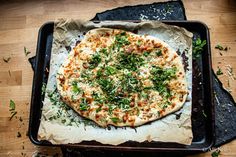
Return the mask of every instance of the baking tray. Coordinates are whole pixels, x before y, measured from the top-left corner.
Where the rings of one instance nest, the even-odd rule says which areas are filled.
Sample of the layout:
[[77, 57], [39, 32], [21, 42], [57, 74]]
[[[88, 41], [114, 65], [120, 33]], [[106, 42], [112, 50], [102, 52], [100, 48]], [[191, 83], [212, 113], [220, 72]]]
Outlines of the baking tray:
[[[208, 151], [214, 143], [215, 136], [214, 127], [214, 111], [213, 94], [212, 85], [211, 62], [210, 40], [209, 31], [206, 25], [197, 21], [161, 21], [167, 24], [183, 27], [194, 33], [194, 38], [199, 37], [202, 39], [206, 39], [207, 43], [199, 59], [197, 60], [193, 60], [193, 75], [192, 108], [192, 119], [193, 141], [191, 145], [187, 146], [175, 143], [165, 142], [144, 142], [140, 143], [131, 141], [126, 142], [117, 146], [101, 144], [95, 141], [87, 141], [76, 144], [68, 144], [54, 145], [47, 141], [38, 141], [37, 136], [41, 115], [42, 102], [45, 96], [40, 94], [43, 92], [41, 91], [43, 83], [47, 83], [48, 71], [50, 64], [50, 59], [53, 36], [53, 31], [54, 23], [52, 22], [45, 23], [39, 30], [37, 47], [36, 52], [36, 59], [32, 90], [31, 104], [29, 122], [29, 137], [33, 144], [44, 146], [55, 146], [76, 148], [85, 149], [91, 149], [123, 151], [133, 151], [156, 152], [161, 152], [166, 151], [191, 153], [196, 152]], [[139, 22], [137, 21], [129, 21], [132, 22]]]

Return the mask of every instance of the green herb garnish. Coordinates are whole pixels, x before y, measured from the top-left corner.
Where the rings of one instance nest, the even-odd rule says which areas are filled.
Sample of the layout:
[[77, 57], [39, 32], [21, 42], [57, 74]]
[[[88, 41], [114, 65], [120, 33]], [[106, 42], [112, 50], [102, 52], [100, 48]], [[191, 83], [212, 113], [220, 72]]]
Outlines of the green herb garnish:
[[105, 73], [108, 75], [112, 75], [116, 73], [117, 71], [115, 67], [110, 66], [106, 66], [105, 69]]
[[101, 61], [101, 57], [99, 53], [95, 53], [92, 57], [90, 61], [89, 60], [90, 67], [88, 68], [92, 69], [96, 68]]
[[224, 48], [219, 44], [218, 43], [215, 47], [215, 49], [224, 50]]
[[146, 51], [142, 54], [146, 57], [148, 57], [150, 54], [150, 52]]
[[124, 98], [122, 99], [118, 102], [119, 108], [124, 109], [122, 110], [126, 110], [130, 108], [130, 100], [128, 98]]
[[9, 107], [10, 107], [9, 111], [11, 111], [15, 110], [15, 102], [12, 100], [10, 100], [10, 103]]
[[123, 32], [115, 36], [115, 44], [114, 42], [115, 46], [118, 48], [118, 52], [119, 51], [121, 47], [125, 45], [129, 45], [130, 43], [128, 40], [126, 33], [127, 32]]
[[113, 123], [118, 123], [120, 121], [119, 118], [115, 117], [111, 117], [113, 118], [109, 118], [111, 119]]
[[108, 52], [106, 48], [101, 49], [99, 52], [102, 53], [107, 56], [108, 54]]
[[167, 85], [168, 81], [172, 79], [175, 79], [176, 77], [176, 70], [175, 66], [174, 68], [168, 68], [164, 69], [159, 67], [154, 66], [151, 71], [152, 77], [151, 75], [151, 80], [153, 81], [155, 88], [159, 93], [165, 97], [167, 97], [167, 98], [171, 96], [170, 91]]
[[17, 113], [17, 111], [15, 111], [15, 102], [12, 100], [10, 100], [9, 110], [11, 113], [10, 119], [8, 120], [12, 120], [12, 119]]
[[82, 111], [84, 111], [88, 110], [89, 106], [85, 98], [83, 98], [81, 99], [80, 108], [78, 108]]
[[218, 70], [216, 71], [216, 75], [222, 75], [223, 73], [220, 67], [218, 65]]
[[117, 69], [127, 69], [132, 71], [136, 71], [137, 70], [139, 66], [143, 65], [144, 59], [140, 56], [136, 54], [132, 53], [130, 54], [126, 53], [122, 52], [124, 53], [121, 52], [119, 56], [118, 55], [119, 62], [117, 66]]
[[79, 83], [77, 81], [73, 81], [72, 84], [72, 90], [75, 94], [79, 94], [81, 91], [82, 90], [78, 87], [77, 83]]
[[203, 40], [203, 41], [199, 38], [198, 37], [196, 41], [193, 41], [193, 57], [194, 59], [198, 59], [200, 56], [202, 52], [204, 47], [206, 44], [206, 40]]
[[25, 47], [24, 46], [24, 50], [25, 56], [28, 56], [28, 54], [32, 53]]
[[220, 149], [218, 149], [210, 154], [212, 155], [210, 156], [214, 157], [218, 157], [219, 156], [221, 152]]
[[156, 53], [157, 56], [161, 56], [162, 54], [162, 50], [158, 50]]

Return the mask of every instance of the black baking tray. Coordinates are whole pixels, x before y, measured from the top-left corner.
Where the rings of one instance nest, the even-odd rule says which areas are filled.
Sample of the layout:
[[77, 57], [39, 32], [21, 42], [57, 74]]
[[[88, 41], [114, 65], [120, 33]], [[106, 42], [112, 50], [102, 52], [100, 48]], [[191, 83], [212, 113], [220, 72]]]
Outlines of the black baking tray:
[[[213, 146], [215, 137], [214, 127], [215, 125], [214, 119], [215, 115], [214, 110], [211, 67], [211, 58], [210, 41], [209, 30], [205, 24], [197, 21], [161, 21], [167, 24], [183, 27], [194, 33], [194, 38], [199, 36], [202, 39], [206, 39], [207, 43], [199, 59], [197, 60], [193, 60], [193, 80], [192, 103], [192, 119], [193, 141], [191, 145], [187, 146], [175, 143], [163, 142], [144, 142], [140, 143], [131, 141], [121, 144], [117, 146], [101, 144], [95, 141], [90, 141], [73, 144], [66, 144], [54, 145], [47, 141], [40, 141], [37, 139], [37, 135], [40, 122], [42, 103], [44, 97], [41, 93], [42, 85], [47, 82], [48, 75], [48, 71], [50, 64], [50, 57], [53, 38], [53, 31], [54, 23], [52, 22], [45, 23], [39, 30], [37, 47], [36, 52], [36, 59], [32, 90], [31, 104], [29, 122], [29, 137], [33, 144], [44, 146], [56, 146], [83, 149], [126, 151], [160, 152], [176, 152], [191, 153], [207, 151]], [[132, 22], [139, 22], [137, 21], [129, 21]]]

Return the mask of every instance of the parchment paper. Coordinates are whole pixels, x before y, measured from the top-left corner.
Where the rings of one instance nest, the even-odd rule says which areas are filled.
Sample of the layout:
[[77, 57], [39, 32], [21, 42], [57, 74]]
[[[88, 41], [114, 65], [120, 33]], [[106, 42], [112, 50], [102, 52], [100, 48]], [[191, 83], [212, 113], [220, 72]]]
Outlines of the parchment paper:
[[[191, 120], [192, 72], [192, 33], [191, 33], [184, 29], [176, 26], [171, 26], [158, 22], [141, 22], [141, 23], [109, 21], [97, 23], [89, 22], [83, 22], [76, 20], [70, 20], [60, 19], [55, 24], [54, 28], [53, 41], [48, 82], [46, 88], [45, 98], [43, 104], [41, 121], [38, 133], [38, 140], [47, 140], [54, 144], [78, 143], [84, 141], [89, 141], [93, 140], [105, 144], [117, 145], [129, 141], [135, 141], [139, 142], [150, 141], [174, 142], [187, 145], [191, 144], [193, 138], [192, 131]], [[139, 127], [134, 128], [126, 127], [118, 128], [111, 126], [108, 128], [101, 128], [94, 123], [81, 117], [60, 100], [60, 97], [56, 90], [56, 81], [55, 77], [58, 69], [68, 55], [71, 49], [75, 46], [77, 41], [82, 39], [84, 34], [89, 30], [98, 27], [105, 27], [118, 28], [130, 31], [138, 31], [137, 34], [146, 34], [151, 35], [163, 40], [167, 43], [183, 57], [183, 61], [187, 67], [186, 73], [187, 77], [189, 94], [187, 100], [182, 109], [161, 119]]]

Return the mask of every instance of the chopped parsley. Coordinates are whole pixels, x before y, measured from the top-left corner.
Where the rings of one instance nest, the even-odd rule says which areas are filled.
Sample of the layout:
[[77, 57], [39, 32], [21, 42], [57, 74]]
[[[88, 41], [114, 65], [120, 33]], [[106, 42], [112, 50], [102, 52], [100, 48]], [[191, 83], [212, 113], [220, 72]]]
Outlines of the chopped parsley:
[[99, 52], [107, 56], [108, 56], [108, 52], [106, 48], [104, 48], [99, 51]]
[[97, 93], [93, 91], [92, 96], [94, 100], [100, 103], [103, 103], [104, 102], [104, 98], [100, 95]]
[[12, 100], [10, 100], [10, 106], [8, 107], [10, 107], [9, 111], [11, 111], [15, 110], [15, 102]]
[[73, 93], [78, 94], [82, 91], [81, 90], [78, 86], [77, 84], [78, 82], [77, 81], [73, 81], [72, 84], [72, 89]]
[[92, 69], [96, 68], [101, 61], [101, 57], [99, 53], [95, 53], [92, 57], [90, 61], [89, 62], [90, 65], [89, 68]]
[[130, 108], [130, 100], [128, 98], [124, 98], [119, 101], [118, 102], [119, 108], [124, 109], [122, 110], [126, 110]]
[[174, 68], [168, 68], [164, 69], [156, 66], [154, 66], [151, 71], [152, 77], [151, 75], [151, 80], [153, 81], [155, 88], [162, 96], [167, 97], [167, 98], [171, 96], [169, 88], [167, 86], [168, 81], [172, 79], [176, 78], [176, 70], [175, 66]]
[[136, 77], [135, 77], [131, 75], [133, 74], [129, 73], [125, 75], [124, 75], [121, 81], [121, 85], [123, 93], [124, 92], [136, 92], [140, 90], [139, 83], [139, 82]]
[[81, 99], [80, 108], [78, 108], [82, 111], [84, 111], [88, 110], [89, 106], [86, 99], [84, 98]]
[[218, 43], [215, 47], [215, 49], [224, 50], [223, 46], [222, 46], [219, 44]]
[[116, 65], [117, 69], [127, 69], [133, 71], [137, 71], [138, 67], [139, 67], [144, 64], [144, 59], [139, 55], [133, 53], [129, 54], [127, 53], [121, 52], [118, 57], [119, 62], [117, 66]]
[[118, 52], [119, 51], [121, 47], [125, 45], [129, 45], [130, 43], [128, 40], [126, 33], [127, 32], [123, 32], [115, 36], [115, 44], [114, 42], [115, 46], [118, 48]]
[[146, 57], [148, 57], [150, 54], [150, 52], [146, 51], [142, 54]]
[[206, 40], [202, 40], [199, 38], [197, 38], [196, 41], [193, 41], [193, 57], [194, 59], [198, 59], [200, 56], [202, 52], [204, 47], [206, 44]]
[[9, 120], [13, 120], [12, 119], [17, 113], [17, 111], [15, 111], [15, 102], [12, 100], [10, 100], [10, 102], [9, 109], [10, 107], [9, 111], [11, 112], [11, 115]]
[[212, 157], [218, 157], [219, 156], [221, 152], [220, 149], [218, 149], [213, 152], [211, 154]]
[[25, 46], [24, 48], [24, 52], [25, 56], [27, 56], [31, 53]]
[[159, 56], [163, 55], [162, 54], [162, 50], [158, 50], [157, 52], [156, 50], [156, 55]]
[[80, 111], [84, 111], [88, 110], [89, 106], [86, 99], [84, 98], [82, 98], [80, 104], [79, 109]]
[[100, 107], [96, 109], [96, 113], [100, 112], [102, 108]]
[[120, 121], [119, 118], [115, 117], [111, 117], [110, 119], [111, 119], [113, 123], [118, 123]]
[[111, 94], [112, 89], [113, 91], [114, 85], [114, 81], [112, 79], [108, 78], [100, 78], [99, 80], [98, 78], [98, 83], [103, 91], [104, 92], [110, 94]]
[[220, 67], [218, 65], [218, 70], [216, 71], [216, 75], [223, 75], [223, 73]]
[[[105, 69], [105, 73], [108, 75], [112, 75], [116, 73], [117, 71], [118, 70], [114, 67], [110, 66], [106, 66]], [[99, 76], [100, 76], [100, 75], [99, 74]]]

